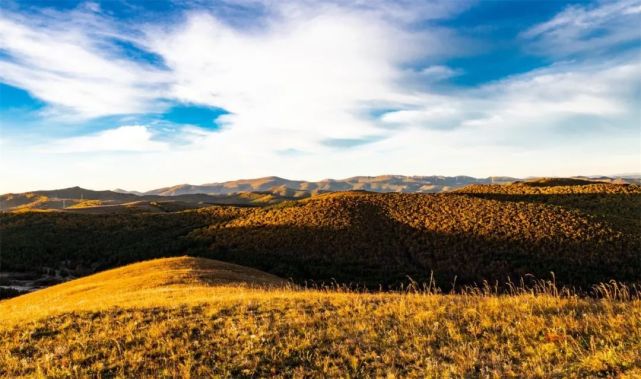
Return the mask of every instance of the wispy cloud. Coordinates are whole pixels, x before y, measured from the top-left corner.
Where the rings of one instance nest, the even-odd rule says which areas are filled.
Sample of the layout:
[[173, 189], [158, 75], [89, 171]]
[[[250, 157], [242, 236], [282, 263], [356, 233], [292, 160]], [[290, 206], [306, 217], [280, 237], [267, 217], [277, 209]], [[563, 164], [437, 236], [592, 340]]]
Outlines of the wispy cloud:
[[641, 76], [641, 63], [631, 60], [626, 62], [608, 61], [598, 64], [560, 65], [517, 76], [473, 89], [459, 92], [454, 96], [426, 96], [416, 99], [415, 103], [401, 110], [389, 112], [382, 115], [381, 120], [384, 124], [440, 129], [450, 129], [486, 126], [490, 129], [479, 134], [480, 140], [496, 134], [491, 129], [498, 130], [511, 136], [520, 130], [528, 129], [539, 133], [564, 127], [570, 119], [578, 117], [590, 117], [589, 123], [607, 123], [629, 129], [638, 115], [635, 98], [637, 84], [633, 79]]
[[641, 0], [619, 0], [617, 1], [601, 1], [595, 5], [590, 4], [569, 6], [550, 20], [532, 27], [522, 33], [522, 37], [531, 42], [534, 51], [553, 56], [565, 56], [583, 53], [598, 53], [616, 48], [623, 44], [632, 43], [641, 44], [641, 34], [638, 29], [641, 24]]
[[116, 114], [140, 113], [154, 110], [163, 94], [163, 88], [168, 78], [164, 72], [117, 55], [104, 45], [118, 36], [106, 21], [94, 14], [82, 12], [70, 15], [57, 13], [35, 14], [28, 17], [4, 11], [0, 16], [0, 46], [5, 56], [0, 61], [0, 80], [28, 91], [34, 96], [49, 104], [49, 113], [61, 116], [88, 118]]

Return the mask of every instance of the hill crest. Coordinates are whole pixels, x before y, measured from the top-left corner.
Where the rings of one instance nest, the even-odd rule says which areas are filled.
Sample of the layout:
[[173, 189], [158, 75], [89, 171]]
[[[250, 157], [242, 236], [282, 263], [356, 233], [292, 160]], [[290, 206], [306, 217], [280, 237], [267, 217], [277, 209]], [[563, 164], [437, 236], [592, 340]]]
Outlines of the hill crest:
[[185, 256], [181, 257], [162, 258], [139, 262], [101, 272], [36, 291], [0, 302], [0, 315], [42, 315], [87, 309], [107, 308], [113, 306], [144, 304], [146, 300], [159, 300], [172, 298], [172, 291], [187, 288], [192, 292], [204, 287], [209, 288], [213, 286], [274, 288], [286, 286], [289, 282], [274, 275], [255, 269], [234, 264], [210, 259]]

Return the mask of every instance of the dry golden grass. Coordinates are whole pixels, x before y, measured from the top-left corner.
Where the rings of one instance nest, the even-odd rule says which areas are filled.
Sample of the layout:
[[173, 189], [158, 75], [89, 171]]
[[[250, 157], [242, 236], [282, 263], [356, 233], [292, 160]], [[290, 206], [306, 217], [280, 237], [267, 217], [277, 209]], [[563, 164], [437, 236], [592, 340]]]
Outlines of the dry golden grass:
[[102, 205], [103, 205], [103, 201], [99, 200], [85, 200], [78, 202], [66, 208], [69, 209], [79, 209], [91, 207], [98, 207]]
[[[98, 274], [0, 303], [0, 376], [67, 377], [443, 377], [628, 377], [641, 377], [641, 301], [617, 286], [602, 287], [603, 299], [559, 296], [554, 286], [546, 287], [545, 293], [533, 294], [518, 290], [510, 297], [479, 290], [457, 295], [438, 294], [433, 291], [411, 291], [407, 293], [359, 293], [336, 290], [297, 289], [270, 275], [221, 262], [183, 257], [150, 261]], [[619, 291], [617, 295], [605, 293], [608, 289]]]
[[111, 307], [162, 305], [174, 297], [181, 297], [186, 301], [194, 301], [201, 292], [205, 297], [209, 297], [211, 291], [221, 285], [230, 286], [238, 285], [268, 287], [277, 285], [286, 286], [287, 282], [275, 276], [253, 269], [228, 263], [207, 259], [187, 257], [178, 257], [152, 260], [134, 264], [71, 281], [28, 294], [0, 303], [0, 320], [4, 323], [20, 322], [27, 319], [34, 319], [65, 312], [105, 309]]

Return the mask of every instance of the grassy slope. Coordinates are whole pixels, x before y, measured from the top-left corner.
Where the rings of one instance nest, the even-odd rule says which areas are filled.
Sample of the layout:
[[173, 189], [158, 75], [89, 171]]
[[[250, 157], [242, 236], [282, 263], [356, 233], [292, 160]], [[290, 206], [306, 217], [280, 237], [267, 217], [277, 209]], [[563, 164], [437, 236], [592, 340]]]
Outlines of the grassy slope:
[[[154, 376], [200, 377], [210, 376], [257, 377], [273, 376], [314, 377], [330, 376], [447, 377], [587, 377], [602, 376], [639, 377], [641, 369], [641, 304], [639, 300], [620, 301], [522, 294], [513, 297], [476, 294], [458, 295], [377, 293], [362, 294], [320, 290], [301, 290], [281, 286], [281, 280], [257, 271], [207, 260], [188, 258], [172, 258], [141, 263], [95, 275], [0, 303], [0, 376]], [[256, 284], [273, 285], [270, 289], [256, 288]]]
[[179, 257], [158, 259], [132, 264], [125, 267], [110, 270], [27, 294], [11, 300], [0, 303], [0, 318], [7, 322], [14, 320], [32, 319], [58, 313], [71, 311], [103, 309], [114, 306], [128, 306], [154, 303], [174, 296], [187, 293], [191, 296], [204, 288], [208, 291], [212, 285], [223, 286], [243, 285], [264, 286], [286, 285], [287, 282], [275, 276], [250, 268], [204, 258]]

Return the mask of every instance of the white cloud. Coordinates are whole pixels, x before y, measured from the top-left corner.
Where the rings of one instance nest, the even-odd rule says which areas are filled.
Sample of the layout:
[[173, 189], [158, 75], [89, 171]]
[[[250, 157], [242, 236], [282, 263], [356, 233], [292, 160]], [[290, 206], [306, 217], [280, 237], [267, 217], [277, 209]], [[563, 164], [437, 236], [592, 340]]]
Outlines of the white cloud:
[[558, 65], [517, 76], [469, 90], [461, 91], [449, 96], [424, 94], [414, 99], [402, 109], [385, 113], [381, 118], [382, 123], [391, 127], [411, 127], [442, 130], [465, 128], [473, 130], [477, 141], [492, 141], [503, 144], [510, 143], [522, 146], [524, 142], [532, 144], [542, 140], [546, 143], [559, 143], [557, 134], [579, 127], [588, 130], [595, 125], [610, 125], [610, 133], [619, 129], [630, 131], [639, 120], [638, 99], [636, 93], [638, 86], [637, 78], [641, 77], [641, 62], [632, 61], [609, 61], [594, 65], [586, 64]]
[[[293, 157], [279, 154], [273, 150], [310, 140], [307, 134], [295, 130], [253, 129], [246, 133], [240, 128], [232, 127], [221, 132], [201, 135], [189, 146], [162, 157], [170, 161], [162, 165], [185, 176], [175, 182], [185, 181], [199, 183], [245, 177], [272, 175], [309, 179], [392, 173], [409, 174], [464, 174], [481, 176], [498, 175], [526, 176], [543, 175], [605, 174], [622, 171], [640, 171], [641, 153], [638, 144], [638, 121], [641, 117], [635, 102], [635, 79], [641, 72], [641, 64], [634, 62], [607, 62], [602, 65], [559, 66], [518, 76], [477, 89], [449, 96], [424, 94], [406, 98], [406, 110], [384, 114], [381, 121], [386, 127], [382, 133], [386, 137], [349, 149], [334, 149], [314, 146]], [[172, 184], [170, 179], [160, 184]]]
[[7, 83], [27, 90], [34, 96], [51, 105], [50, 113], [71, 117], [76, 116], [86, 118], [117, 114], [140, 113], [152, 110], [158, 106], [158, 98], [163, 96], [162, 90], [167, 79], [166, 73], [148, 66], [141, 65], [113, 54], [110, 50], [104, 48], [104, 39], [115, 37], [116, 33], [103, 21], [90, 14], [54, 15], [25, 17], [4, 11], [0, 16], [0, 48], [11, 58], [0, 60], [0, 80]]
[[44, 146], [40, 146], [38, 150], [50, 153], [83, 153], [106, 152], [144, 152], [165, 151], [169, 147], [166, 143], [153, 140], [153, 136], [148, 127], [140, 125], [130, 125], [128, 126], [121, 126], [114, 129], [105, 130], [94, 134], [89, 135], [55, 140]]
[[550, 20], [534, 26], [522, 33], [522, 37], [531, 42], [534, 50], [544, 54], [555, 56], [562, 56], [580, 53], [595, 53], [616, 47], [621, 44], [641, 41], [641, 36], [639, 29], [641, 22], [641, 0], [618, 0], [616, 1], [601, 1], [595, 5], [574, 5], [568, 7]]
[[[465, 47], [445, 43], [446, 29], [435, 29], [428, 33], [405, 32], [405, 23], [447, 17], [468, 7], [471, 1], [451, 2], [442, 0], [430, 2], [408, 0], [395, 3], [384, 1], [364, 1], [336, 2], [245, 0], [230, 5], [263, 6], [265, 15], [255, 14], [252, 27], [234, 26], [216, 15], [217, 8], [188, 15], [163, 33], [164, 26], [153, 24], [140, 25], [116, 22], [100, 14], [100, 5], [89, 2], [67, 12], [49, 10], [35, 11], [27, 16], [7, 10], [0, 15], [0, 47], [5, 55], [0, 61], [0, 80], [26, 90], [49, 105], [47, 116], [85, 119], [109, 115], [143, 113], [162, 110], [170, 100], [193, 99], [205, 104], [228, 105], [230, 98], [247, 96], [247, 85], [238, 83], [254, 81], [256, 90], [271, 90], [275, 85], [290, 94], [308, 84], [312, 75], [319, 74], [317, 82], [330, 78], [326, 88], [340, 79], [343, 83], [356, 79], [352, 89], [360, 89], [340, 95], [352, 102], [374, 86], [375, 92], [366, 98], [380, 96], [397, 74], [395, 63], [428, 54], [449, 54]], [[148, 48], [161, 54], [173, 64], [174, 71], [167, 71], [124, 55], [115, 40], [142, 48], [141, 32], [149, 31]], [[366, 80], [383, 80], [384, 84], [363, 86]], [[188, 54], [194, 63], [181, 58], [178, 52]], [[321, 102], [336, 94], [325, 91]], [[197, 77], [203, 74], [215, 74], [215, 78]], [[229, 89], [233, 79], [238, 88]], [[169, 38], [166, 46], [162, 38]]]
[[182, 101], [220, 107], [231, 113], [217, 119], [227, 129], [215, 138], [234, 138], [249, 150], [257, 149], [277, 151], [286, 149], [319, 150], [326, 139], [362, 138], [379, 132], [375, 124], [361, 116], [362, 111], [373, 104], [393, 104], [401, 102], [407, 97], [398, 83], [402, 75], [399, 65], [419, 57], [441, 52], [428, 46], [434, 36], [428, 33], [409, 33], [382, 20], [365, 18], [354, 12], [331, 8], [322, 13], [300, 13], [267, 26], [260, 34], [248, 33], [234, 28], [209, 15], [191, 14], [184, 24], [162, 31], [156, 29], [148, 31], [148, 48], [162, 56], [176, 78], [169, 95]]

